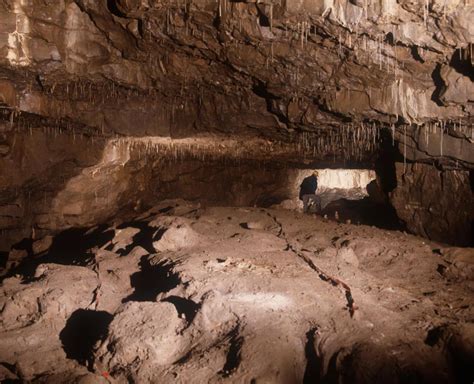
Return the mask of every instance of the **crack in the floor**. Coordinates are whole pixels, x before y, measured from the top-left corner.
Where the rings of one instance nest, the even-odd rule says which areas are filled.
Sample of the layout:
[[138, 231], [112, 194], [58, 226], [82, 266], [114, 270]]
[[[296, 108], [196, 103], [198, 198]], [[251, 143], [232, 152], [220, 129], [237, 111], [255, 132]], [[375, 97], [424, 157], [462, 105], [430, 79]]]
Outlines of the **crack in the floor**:
[[94, 306], [94, 310], [97, 310], [99, 303], [99, 297], [102, 284], [102, 282], [100, 274], [100, 267], [95, 254], [94, 255], [94, 259], [92, 267], [91, 266], [92, 271], [96, 274], [97, 278], [97, 285], [95, 289], [93, 290], [92, 295], [92, 299], [87, 308], [88, 309]]
[[285, 233], [283, 228], [283, 224], [278, 220], [276, 216], [271, 214], [270, 212], [266, 211], [267, 215], [272, 219], [279, 229], [277, 236], [285, 241], [287, 245], [287, 249], [294, 253], [298, 257], [304, 261], [307, 265], [317, 273], [320, 279], [331, 284], [333, 286], [342, 288], [344, 291], [350, 316], [353, 317], [357, 308], [354, 301], [350, 287], [345, 283], [339, 279], [331, 276], [319, 267], [307, 256], [302, 253], [296, 246], [291, 243]]

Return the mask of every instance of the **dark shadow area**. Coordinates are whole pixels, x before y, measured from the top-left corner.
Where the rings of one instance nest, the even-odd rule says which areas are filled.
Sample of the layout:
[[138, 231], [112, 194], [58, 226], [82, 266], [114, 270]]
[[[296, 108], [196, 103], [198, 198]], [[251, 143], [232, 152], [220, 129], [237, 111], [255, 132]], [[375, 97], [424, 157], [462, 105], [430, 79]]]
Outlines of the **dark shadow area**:
[[0, 252], [0, 268], [5, 268], [7, 263], [8, 259], [9, 252]]
[[192, 300], [177, 296], [170, 296], [161, 301], [170, 302], [175, 306], [177, 311], [181, 318], [182, 313], [185, 317], [188, 324], [192, 323], [192, 322], [198, 311], [200, 307], [200, 304], [196, 303]]
[[50, 248], [45, 254], [33, 255], [32, 246], [33, 241], [30, 239], [25, 239], [21, 242], [13, 246], [14, 249], [27, 250], [28, 256], [15, 267], [10, 270], [5, 277], [8, 277], [17, 274], [21, 275], [28, 282], [34, 275], [36, 269], [39, 264], [50, 263], [65, 265], [70, 265], [87, 266], [94, 262], [94, 255], [90, 250], [96, 247], [101, 247], [112, 240], [114, 234], [114, 230], [107, 230], [106, 224], [93, 229], [85, 228], [72, 228], [64, 231], [58, 234], [54, 237]]
[[352, 224], [359, 224], [375, 226], [379, 228], [393, 230], [404, 230], [404, 225], [399, 219], [393, 207], [388, 204], [383, 204], [375, 203], [368, 197], [358, 200], [340, 199], [329, 203], [322, 211], [321, 215], [327, 215], [329, 219], [335, 218], [337, 211], [338, 221], [343, 222], [350, 220]]
[[469, 384], [474, 382], [474, 355], [472, 350], [467, 346], [468, 340], [455, 333], [449, 326], [443, 325], [430, 329], [428, 332], [425, 341], [426, 344], [432, 347], [441, 348], [447, 352], [447, 357], [453, 373], [456, 379], [455, 383]]
[[275, 162], [270, 164], [265, 162], [258, 162], [244, 159], [238, 161], [227, 159], [222, 161], [210, 160], [205, 162], [188, 159], [171, 163], [162, 162], [153, 171], [153, 175], [150, 182], [153, 187], [153, 194], [161, 199], [181, 199], [191, 202], [199, 202], [203, 207], [212, 206], [242, 207], [267, 205], [281, 202], [282, 197], [288, 198], [288, 169], [281, 163]]
[[425, 62], [423, 58], [420, 55], [418, 51], [418, 49], [416, 45], [412, 45], [414, 46], [411, 46], [411, 52], [412, 56], [415, 60], [420, 62], [423, 63]]
[[[17, 368], [16, 365], [10, 364], [6, 362], [0, 362], [0, 366], [2, 366], [3, 370], [7, 371], [9, 376], [13, 376], [17, 378], [12, 378], [4, 379], [0, 382], [3, 384], [9, 384], [24, 383], [24, 381], [19, 378], [20, 376]], [[5, 374], [5, 372], [2, 373]]]
[[285, 197], [279, 196], [273, 196], [269, 195], [271, 196], [262, 196], [258, 198], [257, 199], [254, 204], [255, 206], [264, 208], [268, 208], [274, 205], [280, 204], [281, 202], [285, 200]]
[[433, 71], [431, 76], [434, 83], [436, 87], [431, 96], [431, 100], [435, 102], [438, 106], [444, 106], [444, 104], [441, 99], [446, 89], [446, 85], [444, 81], [441, 76], [441, 64], [438, 64], [434, 70]]
[[[474, 195], [474, 170], [470, 170], [469, 173], [470, 181], [471, 191]], [[473, 247], [474, 247], [474, 218], [471, 222], [471, 242], [470, 246]]]
[[102, 225], [93, 230], [73, 228], [62, 232], [55, 237], [46, 257], [48, 261], [59, 264], [84, 266], [88, 265], [92, 262], [94, 257], [90, 249], [97, 247], [99, 248], [111, 241], [115, 234], [114, 230], [107, 230], [107, 225]]
[[90, 367], [92, 361], [92, 355], [95, 344], [99, 341], [104, 340], [108, 332], [108, 327], [113, 318], [113, 316], [107, 312], [81, 309], [77, 309], [68, 319], [66, 325], [60, 333], [59, 336], [66, 354], [67, 358], [76, 360], [81, 364]]
[[391, 134], [388, 130], [383, 130], [380, 132], [381, 136], [380, 151], [374, 167], [377, 175], [378, 182], [386, 196], [397, 187], [397, 183], [395, 163], [403, 160], [398, 150], [397, 142], [394, 143]]
[[259, 25], [265, 27], [270, 27], [271, 25], [269, 18], [265, 13], [263, 7], [265, 7], [265, 5], [263, 5], [263, 6], [257, 3], [256, 6], [257, 11], [259, 19]]
[[123, 249], [119, 250], [119, 255], [124, 256], [128, 255], [136, 246], [140, 246], [146, 250], [149, 254], [155, 253], [155, 250], [153, 246], [153, 242], [159, 240], [165, 231], [160, 231], [154, 236], [155, 231], [156, 233], [156, 228], [150, 227], [147, 221], [133, 221], [124, 223], [116, 228], [121, 229], [132, 227], [140, 230], [133, 238], [131, 243]]
[[122, 12], [121, 12], [117, 6], [116, 1], [117, 0], [107, 0], [107, 8], [111, 14], [112, 13], [114, 15], [122, 18], [127, 16]]
[[257, 80], [255, 84], [253, 85], [252, 90], [256, 95], [264, 99], [266, 103], [267, 111], [277, 116], [280, 121], [286, 124], [290, 122], [289, 121], [287, 115], [281, 111], [278, 107], [278, 102], [280, 98], [273, 94], [269, 92], [266, 85], [261, 80]]
[[469, 77], [470, 80], [474, 82], [474, 68], [473, 61], [471, 57], [471, 52], [474, 51], [474, 48], [470, 47], [470, 43], [464, 48], [459, 48], [455, 50], [451, 58], [450, 62], [450, 66], [454, 68], [457, 72], [465, 76]]
[[141, 270], [130, 276], [131, 285], [135, 290], [131, 295], [123, 299], [122, 302], [135, 301], [155, 301], [159, 293], [166, 292], [176, 287], [181, 281], [177, 273], [173, 272], [174, 264], [168, 260], [161, 260], [157, 265], [152, 265], [148, 259], [148, 256], [143, 256], [139, 264]]
[[222, 376], [226, 378], [232, 375], [233, 372], [237, 369], [240, 364], [241, 360], [241, 349], [244, 341], [243, 337], [239, 335], [240, 326], [236, 326], [228, 335], [229, 341], [230, 346], [227, 352], [226, 361], [221, 371], [217, 372]]
[[311, 384], [319, 382], [322, 372], [322, 360], [318, 356], [315, 347], [315, 335], [317, 331], [317, 328], [313, 328], [306, 333], [305, 358], [306, 356], [307, 364], [305, 370], [303, 381], [303, 384]]

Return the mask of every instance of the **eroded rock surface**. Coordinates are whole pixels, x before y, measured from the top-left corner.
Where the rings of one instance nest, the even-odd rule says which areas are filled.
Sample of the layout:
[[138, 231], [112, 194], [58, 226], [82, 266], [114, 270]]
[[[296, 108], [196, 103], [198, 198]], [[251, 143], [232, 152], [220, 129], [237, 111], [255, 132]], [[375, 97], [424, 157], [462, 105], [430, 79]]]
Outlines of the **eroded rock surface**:
[[[149, 172], [142, 173], [143, 163], [120, 168], [121, 154], [110, 150], [116, 136], [150, 139], [204, 137], [213, 143], [210, 149], [199, 146], [194, 151], [195, 158], [230, 158], [286, 162], [362, 166], [374, 167], [383, 139], [389, 136], [399, 155], [411, 161], [433, 164], [444, 169], [472, 170], [474, 164], [473, 135], [473, 29], [474, 5], [465, 1], [350, 1], [346, 0], [284, 1], [133, 1], [111, 0], [106, 2], [59, 0], [44, 2], [1, 0], [0, 9], [0, 227], [8, 245], [39, 230], [45, 233], [73, 226], [92, 225], [107, 219], [128, 203], [138, 210], [143, 202], [138, 195], [148, 192]], [[206, 173], [201, 167], [187, 164], [178, 167], [188, 185], [179, 185], [176, 175], [161, 167], [162, 191], [166, 199], [178, 187], [191, 199], [194, 191], [188, 181], [189, 172]], [[251, 205], [262, 200], [259, 195], [238, 201], [242, 190], [218, 191], [237, 205]], [[158, 149], [174, 156], [180, 151], [169, 141]], [[142, 143], [144, 158], [150, 153], [148, 143]], [[258, 178], [249, 176], [245, 183], [258, 184]], [[275, 181], [269, 175], [260, 185]], [[227, 180], [236, 175], [218, 175]], [[116, 156], [102, 159], [105, 152]], [[235, 140], [228, 146], [224, 141]]]
[[[4, 279], [1, 291], [1, 377], [36, 382], [195, 382], [237, 382], [248, 381], [281, 383], [318, 381], [350, 383], [383, 382], [467, 382], [473, 379], [473, 285], [471, 249], [444, 247], [400, 232], [343, 224], [284, 210], [252, 208], [201, 208], [195, 204], [168, 201], [131, 220], [85, 231], [88, 247], [82, 266], [41, 263], [42, 259], [24, 260], [14, 276]], [[176, 231], [181, 228], [195, 235], [184, 247]], [[96, 244], [90, 240], [91, 233], [97, 236]], [[32, 273], [29, 263], [37, 266]]]
[[474, 222], [474, 196], [470, 184], [468, 172], [457, 170], [442, 170], [426, 164], [408, 164], [396, 163], [397, 187], [391, 194], [390, 199], [400, 218], [405, 221], [409, 230], [415, 233], [431, 239], [461, 245], [470, 245], [472, 241], [472, 234]]

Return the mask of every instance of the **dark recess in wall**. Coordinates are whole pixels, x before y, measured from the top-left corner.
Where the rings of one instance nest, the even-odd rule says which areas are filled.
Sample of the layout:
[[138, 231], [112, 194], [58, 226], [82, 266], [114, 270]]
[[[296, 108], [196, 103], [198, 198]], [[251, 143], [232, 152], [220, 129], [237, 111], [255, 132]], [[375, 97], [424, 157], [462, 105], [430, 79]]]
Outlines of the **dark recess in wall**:
[[444, 105], [441, 99], [446, 89], [446, 85], [444, 81], [441, 76], [441, 64], [438, 64], [432, 73], [431, 77], [436, 87], [434, 91], [431, 96], [431, 100], [437, 104], [438, 106], [442, 106]]
[[474, 81], [474, 67], [472, 61], [471, 53], [472, 49], [469, 44], [466, 48], [459, 48], [455, 50], [451, 58], [450, 65], [452, 67], [458, 72], [465, 76], [469, 77], [471, 81]]
[[386, 195], [395, 189], [397, 185], [395, 163], [402, 160], [401, 156], [398, 150], [398, 146], [393, 144], [391, 133], [387, 130], [381, 130], [381, 140], [379, 156], [375, 162], [375, 169], [381, 188]]
[[116, 16], [121, 17], [126, 17], [118, 8], [115, 0], [107, 0], [107, 7], [110, 12]]

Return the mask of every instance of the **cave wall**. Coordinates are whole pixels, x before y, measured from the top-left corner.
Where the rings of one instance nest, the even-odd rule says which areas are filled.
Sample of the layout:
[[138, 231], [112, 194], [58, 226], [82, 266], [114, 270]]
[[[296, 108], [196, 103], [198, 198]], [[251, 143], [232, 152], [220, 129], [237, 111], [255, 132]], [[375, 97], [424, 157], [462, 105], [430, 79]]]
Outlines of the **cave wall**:
[[205, 131], [216, 131], [234, 134], [255, 133], [286, 139], [294, 132], [313, 132], [323, 136], [329, 129], [353, 129], [363, 123], [392, 125], [401, 132], [401, 125], [432, 123], [439, 120], [471, 127], [473, 111], [472, 54], [474, 6], [462, 0], [438, 1], [373, 1], [367, 2], [340, 0], [292, 1], [170, 1], [112, 0], [108, 1], [60, 0], [41, 2], [18, 0], [1, 0], [0, 5], [0, 99], [10, 110], [56, 119], [66, 119], [92, 127], [98, 132], [112, 132], [130, 135], [170, 135], [178, 137]]
[[463, 246], [472, 245], [472, 224], [474, 220], [474, 195], [471, 189], [468, 171], [458, 170], [441, 170], [431, 165], [418, 163], [410, 164], [396, 163], [397, 186], [390, 195], [390, 200], [398, 215], [406, 224], [409, 231], [433, 240]]
[[[132, 211], [142, 211], [162, 200], [179, 198], [199, 202], [203, 205], [268, 206], [298, 194], [298, 185], [292, 190], [293, 185], [288, 183], [290, 170], [285, 164], [258, 157], [259, 148], [253, 144], [245, 148], [243, 144], [237, 152], [233, 140], [225, 147], [222, 140], [214, 142], [204, 141], [201, 146], [192, 146], [187, 142], [153, 146], [151, 142], [128, 139], [112, 139], [106, 140], [80, 135], [75, 136], [44, 129], [21, 134], [13, 132], [4, 136], [4, 145], [9, 149], [0, 156], [0, 168], [5, 171], [0, 174], [0, 251], [8, 251], [12, 244], [26, 238], [36, 238], [68, 228], [93, 226], [126, 214]], [[242, 158], [247, 149], [249, 158]]]
[[[97, 215], [108, 217], [119, 206], [136, 205], [140, 189], [130, 195], [129, 184], [148, 185], [150, 177], [160, 180], [138, 160], [122, 165], [119, 159], [102, 161], [107, 141], [117, 137], [164, 137], [181, 138], [218, 134], [241, 139], [233, 143], [236, 153], [246, 141], [259, 161], [259, 149], [266, 153], [265, 161], [324, 165], [329, 163], [371, 167], [379, 150], [380, 132], [388, 130], [399, 157], [436, 166], [448, 175], [454, 167], [462, 173], [474, 167], [474, 103], [473, 80], [474, 5], [463, 0], [397, 1], [390, 0], [370, 1], [325, 0], [305, 1], [251, 1], [203, 0], [177, 1], [117, 0], [54, 0], [48, 1], [0, 0], [0, 224], [4, 231], [2, 239], [16, 233], [30, 234], [35, 218], [45, 213], [43, 227], [54, 228], [94, 221]], [[394, 192], [394, 205], [416, 234], [431, 236], [425, 214], [409, 212], [410, 197], [407, 191], [428, 189], [417, 176], [410, 182], [399, 177], [398, 192]], [[259, 197], [220, 187], [215, 192], [238, 203], [239, 193], [251, 204]], [[272, 184], [273, 171], [243, 181], [261, 186]], [[161, 180], [161, 191], [172, 196], [171, 185], [177, 186], [171, 169], [163, 169], [170, 186]], [[431, 189], [449, 195], [442, 178], [430, 173]], [[447, 196], [438, 216], [442, 222], [451, 206]], [[238, 174], [219, 169], [224, 180], [238, 180]], [[194, 198], [192, 187], [186, 187], [182, 194]], [[413, 217], [420, 218], [421, 227], [415, 226]], [[202, 171], [196, 170], [199, 179], [205, 180]], [[216, 144], [212, 149], [216, 155], [221, 150]], [[74, 140], [88, 138], [81, 146]], [[88, 203], [80, 203], [85, 195]]]
[[65, 187], [71, 178], [77, 177], [86, 168], [91, 167], [100, 161], [104, 145], [104, 141], [100, 139], [92, 140], [83, 136], [61, 135], [56, 136], [54, 131], [44, 130], [33, 130], [26, 134], [13, 134], [13, 132], [0, 133], [1, 145], [5, 150], [0, 155], [0, 250], [8, 249], [10, 244], [25, 237], [35, 236], [35, 231], [41, 232], [42, 222], [50, 229], [47, 218], [51, 217], [51, 207], [57, 193]]
[[172, 199], [179, 198], [200, 203], [204, 206], [209, 205], [236, 206], [257, 206], [268, 207], [274, 204], [278, 204], [298, 191], [291, 191], [291, 184], [288, 184], [288, 169], [279, 164], [244, 161], [240, 163], [214, 161], [210, 162], [205, 162], [194, 160], [171, 161], [164, 159], [160, 159], [153, 164], [153, 174], [149, 187], [152, 191], [152, 196], [149, 196], [150, 204], [158, 199]]

